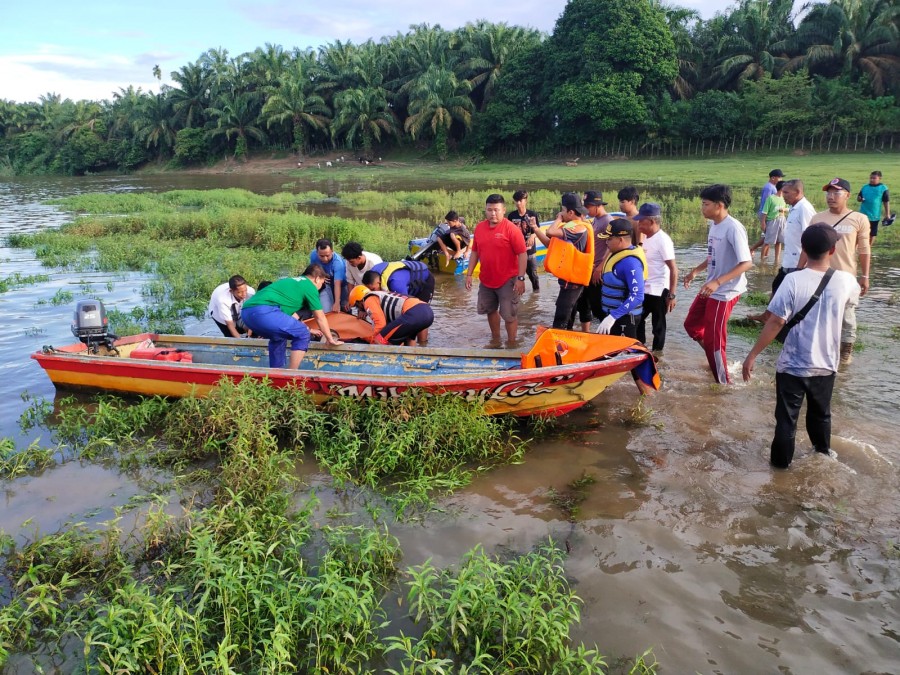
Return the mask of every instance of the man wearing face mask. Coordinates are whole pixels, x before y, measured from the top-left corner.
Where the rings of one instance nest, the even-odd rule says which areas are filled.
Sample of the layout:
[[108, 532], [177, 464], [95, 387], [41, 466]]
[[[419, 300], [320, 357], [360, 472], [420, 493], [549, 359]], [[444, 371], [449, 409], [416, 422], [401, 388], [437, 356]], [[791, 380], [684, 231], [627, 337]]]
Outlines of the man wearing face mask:
[[[831, 260], [831, 268], [847, 272], [857, 278], [860, 289], [860, 297], [865, 296], [869, 289], [870, 251], [870, 223], [866, 216], [848, 208], [847, 203], [851, 193], [850, 182], [841, 178], [834, 178], [822, 188], [826, 193], [828, 210], [815, 214], [813, 222], [822, 222], [833, 227], [841, 235], [835, 247], [835, 253]], [[852, 353], [857, 331], [856, 312], [857, 301], [848, 304], [844, 313], [841, 335], [840, 364], [846, 366], [852, 361]]]

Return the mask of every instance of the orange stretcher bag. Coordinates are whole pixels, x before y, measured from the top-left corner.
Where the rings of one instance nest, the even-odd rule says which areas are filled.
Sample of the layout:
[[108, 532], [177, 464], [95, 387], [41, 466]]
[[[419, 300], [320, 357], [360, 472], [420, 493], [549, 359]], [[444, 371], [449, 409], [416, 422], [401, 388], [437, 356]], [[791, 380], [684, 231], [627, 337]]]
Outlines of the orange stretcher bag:
[[578, 250], [574, 244], [557, 237], [550, 237], [544, 262], [545, 270], [558, 278], [571, 283], [587, 286], [590, 282], [594, 263], [594, 240], [595, 236], [592, 226], [588, 223], [581, 221], [586, 227], [586, 250], [582, 252]]

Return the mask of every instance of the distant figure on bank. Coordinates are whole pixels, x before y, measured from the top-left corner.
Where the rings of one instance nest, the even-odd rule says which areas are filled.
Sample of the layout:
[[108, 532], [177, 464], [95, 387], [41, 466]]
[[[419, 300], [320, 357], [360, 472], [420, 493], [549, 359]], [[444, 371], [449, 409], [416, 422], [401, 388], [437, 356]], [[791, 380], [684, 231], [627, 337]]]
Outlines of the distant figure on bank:
[[634, 228], [632, 221], [625, 218], [616, 218], [611, 221], [600, 236], [607, 240], [608, 254], [604, 263], [601, 280], [602, 286], [602, 314], [597, 318], [601, 319], [597, 333], [623, 336], [636, 338], [638, 325], [642, 314], [645, 288], [646, 259], [642, 247], [633, 244]]
[[783, 195], [784, 181], [778, 181], [775, 185], [776, 192], [768, 197], [764, 207], [763, 212], [760, 216], [760, 221], [763, 232], [763, 244], [761, 254], [761, 263], [767, 259], [770, 248], [774, 246], [774, 259], [776, 266], [780, 262], [784, 241], [784, 227], [786, 223], [787, 205]]
[[527, 208], [529, 196], [527, 191], [520, 189], [513, 193], [513, 198], [516, 208], [507, 214], [507, 219], [519, 228], [523, 235], [527, 249], [527, 258], [526, 273], [532, 286], [532, 292], [540, 293], [540, 280], [536, 262], [536, 239], [532, 226], [540, 223], [540, 216], [534, 211]]
[[729, 186], [715, 184], [700, 191], [702, 216], [712, 223], [708, 234], [707, 259], [688, 273], [683, 281], [686, 289], [699, 272], [707, 270], [707, 279], [692, 303], [684, 323], [684, 327], [688, 335], [703, 346], [711, 370], [716, 381], [721, 384], [730, 384], [726, 354], [728, 320], [735, 304], [747, 287], [745, 272], [753, 266], [746, 231], [744, 225], [728, 214], [732, 198]]
[[291, 369], [298, 368], [308, 348], [311, 332], [299, 317], [299, 312], [306, 310], [312, 313], [327, 344], [337, 346], [344, 343], [334, 339], [320, 301], [320, 290], [325, 285], [327, 277], [320, 265], [309, 265], [299, 278], [286, 278], [275, 281], [244, 302], [242, 314], [245, 324], [256, 334], [269, 340], [269, 368], [285, 368], [287, 340], [291, 340], [291, 354], [286, 366]]
[[321, 288], [320, 293], [323, 312], [338, 311], [348, 311], [347, 302], [347, 295], [349, 291], [346, 285], [346, 264], [344, 259], [334, 251], [331, 240], [323, 238], [316, 241], [315, 249], [310, 255], [310, 265], [318, 265], [323, 269], [326, 276], [326, 282]]
[[254, 295], [255, 290], [247, 284], [246, 280], [240, 275], [233, 275], [228, 281], [216, 287], [212, 293], [208, 307], [208, 314], [220, 330], [223, 336], [239, 338], [243, 335], [251, 333], [241, 319], [241, 314], [243, 302]]
[[646, 323], [649, 316], [652, 322], [652, 351], [660, 351], [664, 350], [667, 328], [666, 315], [674, 309], [676, 302], [676, 290], [678, 274], [675, 258], [674, 244], [668, 234], [661, 230], [661, 207], [655, 203], [644, 203], [640, 208], [634, 219], [644, 237], [643, 248], [647, 263], [648, 273], [643, 301], [643, 309], [637, 331], [637, 339], [646, 345]]
[[[827, 211], [817, 213], [813, 218], [814, 222], [822, 222], [833, 227], [841, 236], [836, 246], [836, 251], [831, 260], [832, 268], [847, 272], [857, 278], [860, 288], [860, 297], [865, 296], [869, 289], [869, 274], [871, 257], [869, 239], [869, 221], [866, 216], [849, 208], [847, 204], [851, 191], [850, 183], [843, 178], [834, 178], [822, 188], [826, 193]], [[840, 359], [843, 366], [851, 363], [853, 347], [857, 336], [856, 308], [859, 304], [857, 299], [851, 301], [845, 310], [841, 338]], [[859, 263], [857, 268], [857, 256]]]
[[834, 228], [823, 223], [815, 223], [806, 229], [802, 236], [802, 246], [807, 259], [807, 267], [786, 277], [768, 306], [769, 317], [757, 341], [743, 364], [743, 379], [751, 380], [756, 358], [776, 337], [788, 321], [793, 321], [776, 364], [776, 426], [771, 448], [771, 463], [778, 468], [788, 468], [794, 456], [797, 421], [804, 398], [807, 402], [806, 430], [816, 452], [828, 454], [830, 449], [831, 427], [831, 399], [840, 356], [841, 327], [843, 315], [850, 303], [857, 301], [860, 289], [853, 276], [846, 272], [833, 270], [831, 264], [840, 235]]
[[364, 251], [360, 243], [354, 241], [350, 241], [342, 247], [341, 255], [344, 259], [346, 264], [346, 276], [349, 289], [361, 284], [363, 275], [377, 264], [382, 263], [383, 259], [378, 255], [370, 252]]
[[[537, 223], [532, 223], [531, 228], [535, 236], [548, 247], [548, 265], [552, 256], [558, 255], [556, 245], [551, 249], [551, 239], [558, 239], [566, 245], [574, 247], [576, 254], [566, 257], [572, 259], [573, 263], [556, 273], [559, 281], [559, 293], [556, 303], [556, 309], [552, 327], [571, 330], [574, 324], [577, 305], [591, 273], [593, 264], [593, 230], [591, 224], [585, 220], [587, 212], [580, 197], [573, 193], [564, 193], [561, 198], [561, 209], [552, 225], [543, 233]], [[589, 307], [587, 317], [582, 316], [582, 322], [590, 322]]]
[[481, 261], [477, 307], [477, 314], [487, 315], [492, 341], [500, 341], [500, 319], [504, 320], [508, 343], [514, 343], [517, 338], [519, 297], [524, 293], [525, 286], [524, 282], [528, 258], [526, 245], [522, 230], [504, 217], [505, 202], [501, 194], [491, 194], [486, 201], [486, 219], [477, 224], [474, 230], [469, 265], [465, 281], [466, 289], [471, 291], [474, 269]]
[[[761, 235], [751, 248], [751, 254], [753, 253], [765, 244], [766, 220], [765, 209], [765, 205], [769, 197], [776, 194], [776, 184], [784, 178], [784, 174], [781, 169], [774, 169], [769, 172], [769, 179], [762, 189], [757, 214], [761, 227]], [[762, 257], [765, 258], [765, 252]]]
[[469, 245], [471, 240], [471, 234], [462, 220], [456, 211], [451, 210], [446, 214], [445, 219], [448, 229], [446, 233], [440, 235], [437, 241], [440, 248], [445, 257], [448, 264], [454, 259], [458, 259], [463, 257], [467, 254]]
[[870, 223], [870, 246], [874, 244], [878, 232], [879, 222], [884, 216], [884, 221], [888, 221], [891, 215], [889, 192], [887, 185], [882, 183], [882, 172], [877, 170], [870, 174], [869, 183], [863, 186], [857, 196], [857, 200], [860, 204], [859, 211], [866, 216]]
[[350, 292], [349, 301], [351, 307], [357, 309], [357, 316], [368, 320], [373, 324], [375, 332], [374, 339], [377, 344], [405, 345], [412, 346], [417, 339], [421, 347], [427, 340], [427, 332], [434, 320], [434, 314], [430, 305], [418, 299], [379, 290], [372, 290], [363, 285], [359, 285]]

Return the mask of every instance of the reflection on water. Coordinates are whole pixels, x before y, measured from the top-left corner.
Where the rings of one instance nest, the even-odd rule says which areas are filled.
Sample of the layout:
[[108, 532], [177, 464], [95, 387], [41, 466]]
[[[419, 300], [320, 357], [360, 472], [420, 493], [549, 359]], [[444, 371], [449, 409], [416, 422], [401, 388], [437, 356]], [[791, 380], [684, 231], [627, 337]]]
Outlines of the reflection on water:
[[[762, 355], [754, 382], [723, 388], [713, 384], [702, 351], [684, 335], [681, 324], [695, 290], [680, 292], [660, 366], [665, 388], [646, 402], [654, 412], [645, 426], [628, 425], [638, 395], [631, 381], [621, 381], [592, 404], [566, 417], [551, 437], [533, 446], [522, 465], [505, 467], [478, 477], [470, 488], [447, 500], [445, 514], [429, 516], [426, 524], [398, 524], [391, 528], [403, 545], [405, 566], [432, 559], [436, 565], [449, 565], [478, 543], [493, 552], [528, 550], [550, 536], [570, 550], [567, 571], [586, 607], [575, 639], [599, 644], [606, 653], [629, 656], [652, 646], [667, 672], [897, 672], [900, 637], [900, 506], [900, 453], [896, 439], [900, 436], [900, 343], [891, 330], [900, 324], [900, 308], [893, 299], [900, 288], [900, 269], [876, 248], [872, 292], [858, 310], [864, 348], [837, 381], [834, 404], [835, 459], [813, 454], [802, 431], [798, 437], [798, 456], [790, 471], [774, 472], [766, 463], [773, 425], [775, 351]], [[0, 368], [5, 394], [0, 400], [0, 434], [30, 440], [15, 424], [25, 405], [21, 392], [52, 398], [54, 389], [27, 354], [45, 344], [70, 343], [71, 305], [46, 304], [61, 287], [76, 294], [89, 284], [109, 303], [125, 309], [140, 303], [141, 278], [44, 270], [29, 251], [1, 249], [2, 275], [49, 273], [51, 281], [0, 294], [5, 329], [0, 336]], [[238, 186], [266, 193], [280, 191], [284, 176], [166, 176], [143, 178], [37, 179], [0, 183], [0, 235], [59, 225], [64, 217], [37, 201], [76, 192]], [[137, 489], [128, 479], [98, 467], [69, 465], [6, 486], [0, 528], [13, 532], [30, 516], [49, 531], [71, 515], [120, 503]], [[466, 292], [462, 278], [439, 277], [431, 339], [433, 345], [484, 346], [489, 336], [486, 321], [475, 314], [475, 291]], [[541, 294], [526, 293], [520, 306], [523, 338], [552, 316], [557, 285], [544, 275]], [[574, 521], [550, 497], [587, 474], [596, 482], [586, 487]], [[308, 460], [302, 469], [323, 496], [323, 506], [340, 502], [342, 512], [352, 508], [352, 495], [330, 492], [329, 483]], [[732, 334], [727, 353], [735, 374], [752, 343]], [[750, 272], [751, 290], [766, 290], [774, 271], [770, 265]], [[679, 265], [683, 270], [703, 259], [702, 246], [679, 248]], [[387, 186], [396, 190], [448, 186], [396, 181]], [[336, 182], [312, 187], [331, 193], [357, 186]], [[186, 327], [189, 333], [215, 332], [212, 324], [201, 322]], [[577, 189], [597, 186], [547, 184], [530, 188]], [[739, 304], [735, 315], [753, 311]]]

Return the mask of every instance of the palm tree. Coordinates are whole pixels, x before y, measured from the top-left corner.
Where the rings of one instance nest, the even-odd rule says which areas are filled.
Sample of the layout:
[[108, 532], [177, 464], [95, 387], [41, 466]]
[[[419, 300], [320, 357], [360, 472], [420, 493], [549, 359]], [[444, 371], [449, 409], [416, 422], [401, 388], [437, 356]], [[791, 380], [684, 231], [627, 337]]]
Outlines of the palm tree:
[[815, 5], [799, 26], [797, 39], [803, 49], [802, 56], [792, 63], [792, 67], [807, 67], [811, 73], [832, 76], [842, 74], [854, 81], [867, 76], [874, 93], [880, 96], [891, 90], [900, 91], [900, 7], [895, 0], [833, 0], [828, 4]]
[[726, 23], [726, 31], [719, 42], [717, 53], [717, 64], [713, 70], [711, 84], [716, 87], [736, 89], [746, 79], [760, 80], [766, 73], [776, 74], [787, 61], [788, 41], [793, 34], [793, 0], [743, 0]]
[[435, 147], [441, 160], [447, 157], [447, 142], [450, 130], [454, 120], [460, 122], [466, 130], [470, 129], [474, 106], [468, 95], [472, 88], [471, 82], [458, 80], [454, 73], [448, 69], [433, 66], [416, 80], [417, 84], [411, 93], [409, 107], [410, 116], [406, 120], [404, 127], [415, 140], [425, 129], [430, 129], [435, 141]]
[[234, 156], [241, 159], [246, 156], [248, 148], [248, 137], [263, 142], [266, 137], [265, 133], [258, 125], [258, 114], [253, 95], [246, 93], [229, 93], [220, 98], [215, 107], [209, 108], [207, 112], [216, 120], [217, 126], [209, 132], [210, 139], [224, 135], [227, 142], [236, 137]]
[[102, 107], [97, 102], [82, 100], [73, 104], [67, 100], [68, 105], [64, 107], [64, 111], [60, 120], [61, 125], [57, 131], [57, 140], [64, 142], [77, 132], [83, 129], [93, 131], [102, 117]]
[[172, 105], [178, 121], [185, 128], [191, 128], [195, 126], [203, 126], [204, 120], [204, 112], [210, 100], [210, 72], [198, 63], [189, 63], [177, 71], [173, 71], [170, 75], [177, 86], [172, 89], [170, 94]]
[[305, 66], [304, 61], [297, 61], [291, 70], [279, 77], [277, 87], [270, 88], [269, 96], [262, 109], [262, 116], [267, 119], [267, 128], [271, 128], [272, 124], [290, 121], [292, 125], [294, 150], [303, 153], [306, 148], [306, 128], [322, 130], [326, 129], [331, 111], [322, 97], [316, 91], [316, 85]]
[[540, 42], [540, 35], [539, 31], [515, 27], [511, 27], [503, 23], [493, 24], [483, 21], [473, 24], [467, 24], [458, 34], [461, 44], [462, 61], [458, 65], [456, 71], [459, 76], [467, 78], [471, 84], [473, 92], [480, 92], [480, 110], [484, 111], [495, 93], [503, 67], [521, 50], [528, 48]]
[[145, 143], [145, 147], [156, 149], [159, 158], [167, 154], [175, 146], [176, 132], [172, 124], [171, 106], [166, 91], [158, 94], [150, 94], [144, 98], [144, 103], [140, 112], [140, 117], [136, 123], [135, 133], [138, 138]]
[[687, 99], [693, 96], [698, 78], [700, 66], [699, 61], [702, 57], [702, 50], [697, 44], [691, 28], [700, 21], [700, 14], [695, 10], [675, 5], [669, 5], [661, 0], [651, 0], [651, 5], [657, 7], [664, 14], [666, 23], [672, 35], [675, 45], [678, 63], [678, 74], [670, 87], [670, 91], [674, 98]]
[[360, 140], [366, 156], [371, 156], [374, 143], [381, 141], [382, 135], [398, 135], [397, 121], [388, 103], [385, 90], [381, 88], [369, 87], [362, 89], [351, 89], [340, 92], [335, 98], [336, 115], [332, 128], [332, 137], [342, 134], [347, 143], [354, 145]]

